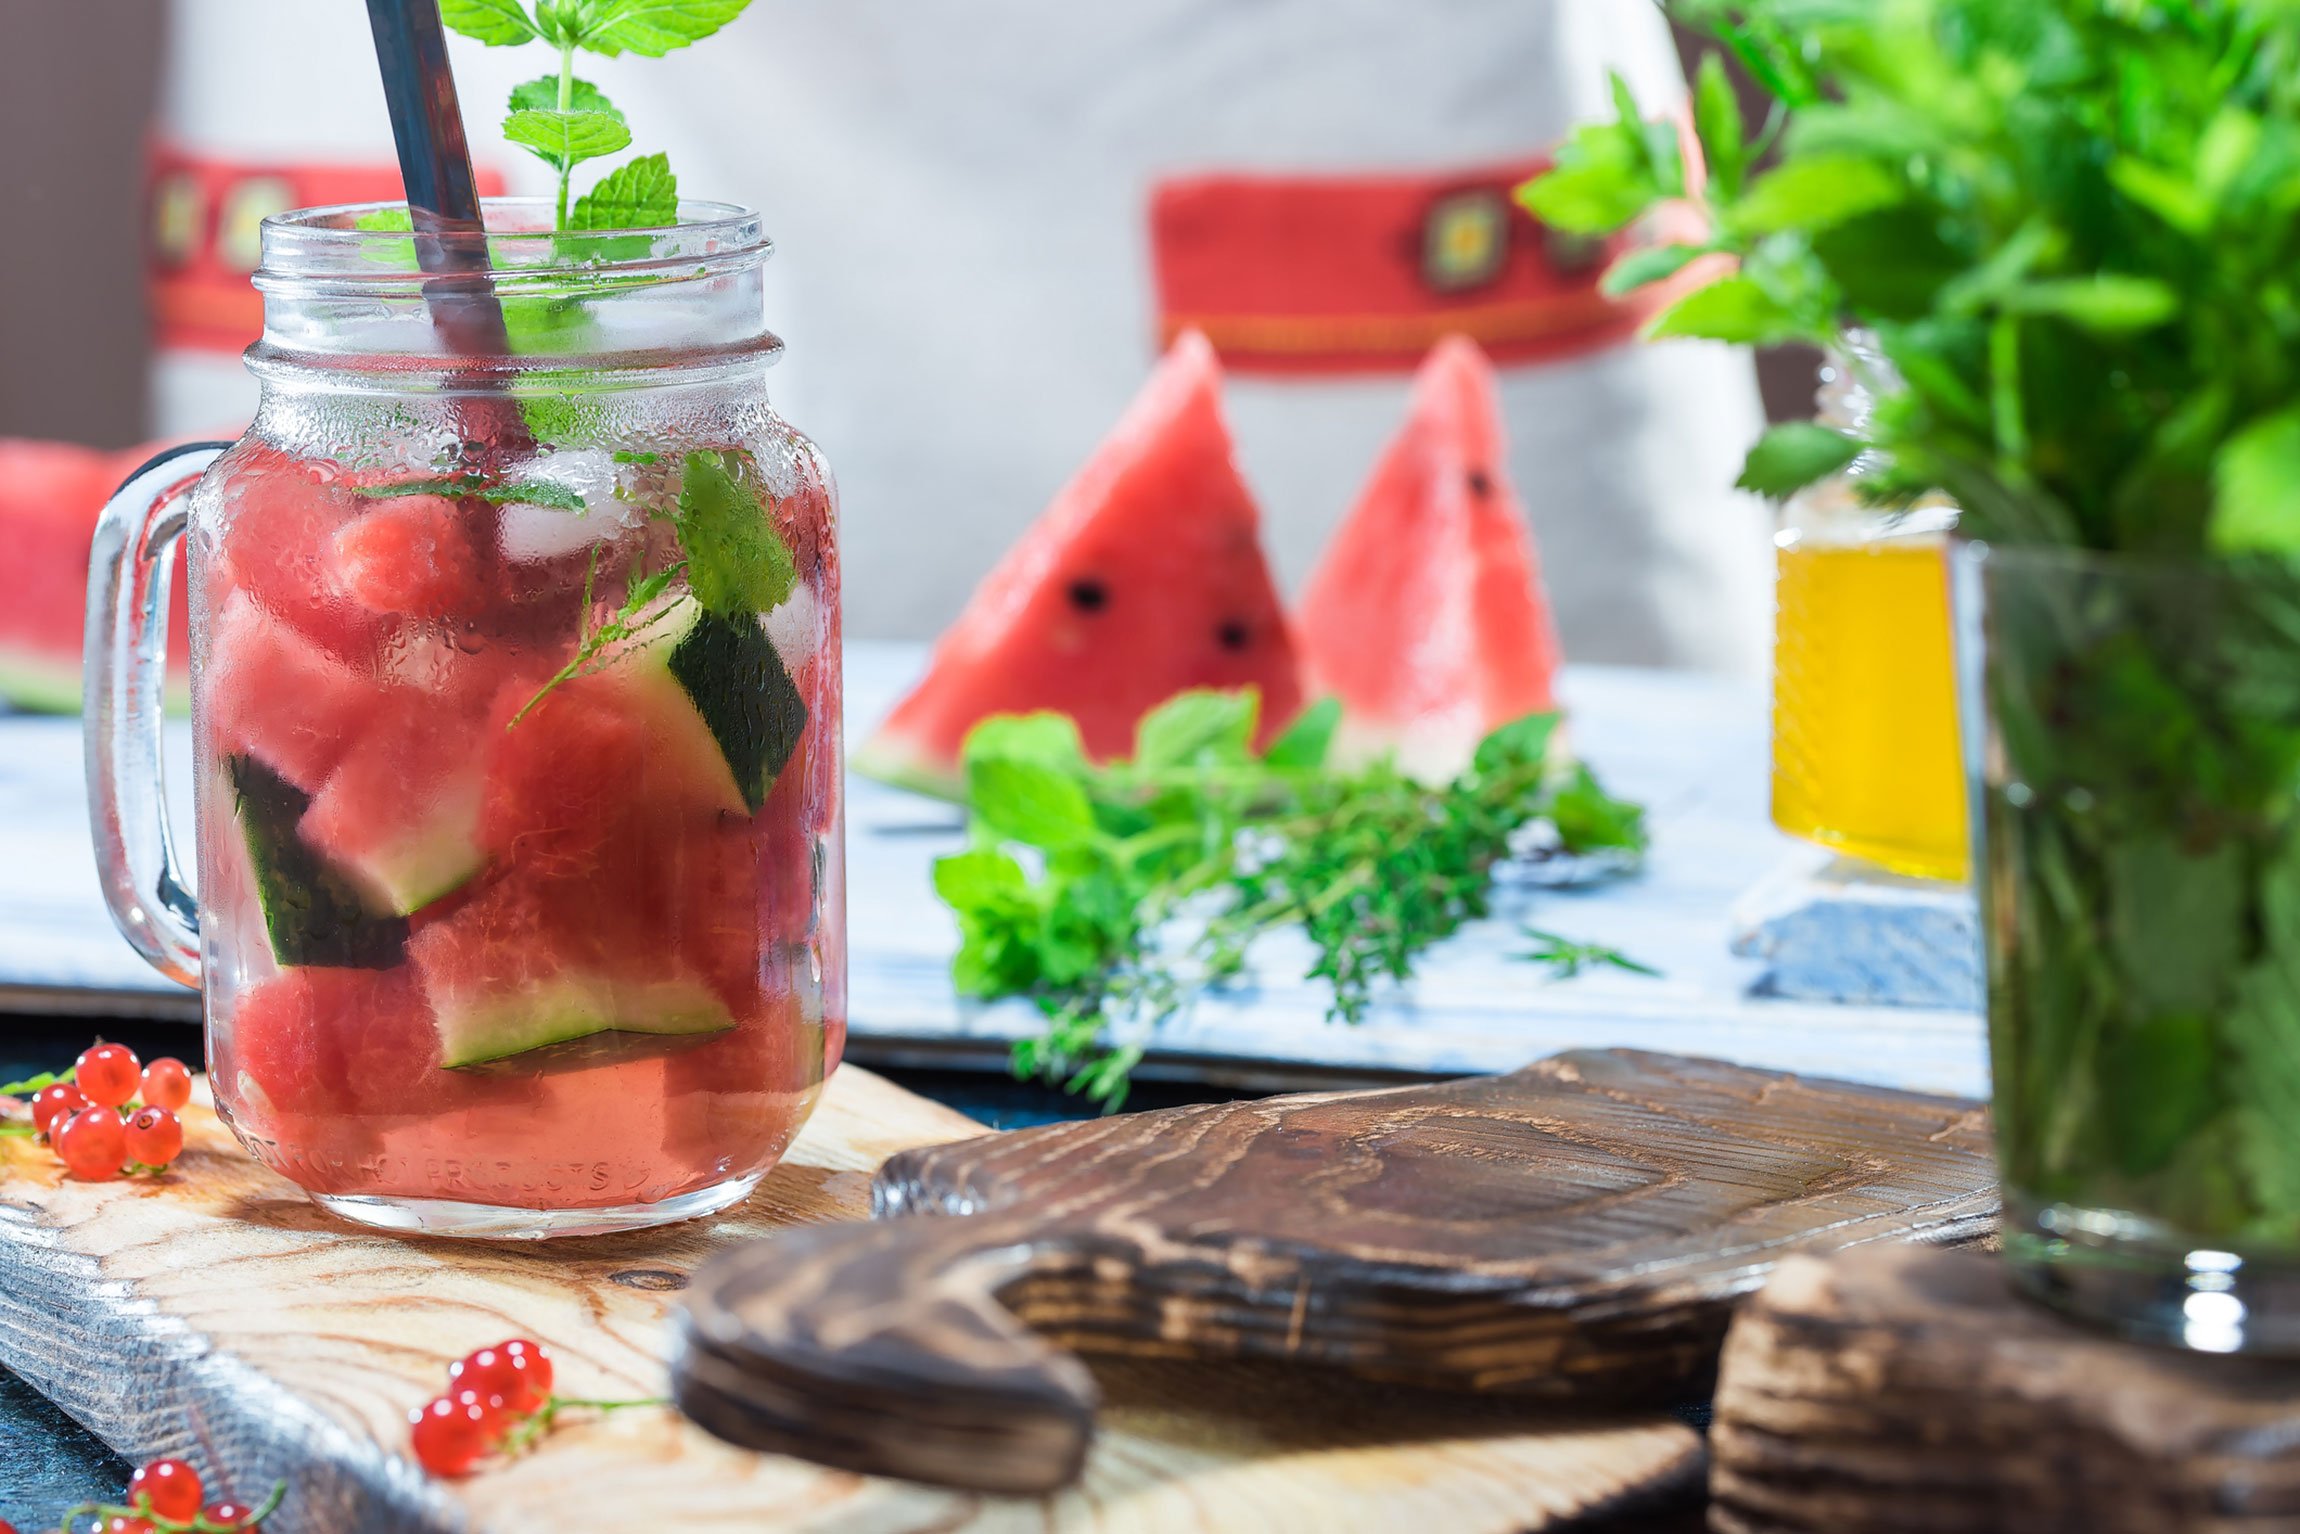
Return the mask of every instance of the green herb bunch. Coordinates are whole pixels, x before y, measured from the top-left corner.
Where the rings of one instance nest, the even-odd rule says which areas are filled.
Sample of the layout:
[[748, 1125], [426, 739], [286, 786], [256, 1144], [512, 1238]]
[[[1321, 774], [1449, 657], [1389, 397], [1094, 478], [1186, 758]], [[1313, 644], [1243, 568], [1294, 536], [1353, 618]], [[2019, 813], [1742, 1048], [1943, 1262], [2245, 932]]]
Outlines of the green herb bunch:
[[1183, 693], [1143, 718], [1131, 761], [1089, 765], [1074, 722], [1055, 713], [991, 718], [971, 733], [963, 754], [972, 848], [936, 863], [936, 890], [958, 916], [964, 939], [953, 968], [959, 991], [977, 997], [1031, 996], [1047, 1016], [1047, 1032], [1016, 1044], [1015, 1073], [1059, 1081], [1115, 1110], [1150, 1029], [1182, 1012], [1193, 994], [1241, 975], [1253, 940], [1280, 927], [1299, 926], [1317, 953], [1308, 975], [1331, 986], [1331, 1019], [1360, 1021], [1380, 980], [1408, 978], [1421, 952], [1488, 910], [1494, 872], [1532, 837], [1561, 852], [1641, 855], [1646, 843], [1641, 809], [1609, 796], [1590, 773], [1553, 750], [1555, 715], [1530, 716], [1492, 732], [1463, 773], [1445, 785], [1421, 784], [1385, 762], [1350, 770], [1327, 765], [1340, 708], [1329, 700], [1311, 708], [1258, 757], [1252, 750], [1258, 707], [1252, 691]]
[[[1538, 219], [1584, 235], [1622, 230], [1662, 202], [1688, 198], [1708, 213], [1710, 239], [1632, 251], [1604, 279], [1615, 295], [1675, 275], [1702, 254], [1724, 253], [1733, 265], [1662, 312], [1650, 333], [1756, 344], [1801, 340], [1831, 344], [1848, 325], [1872, 330], [1905, 387], [1887, 391], [1864, 440], [1804, 422], [1775, 428], [1751, 452], [1742, 484], [1779, 497], [1876, 451], [1864, 488], [1887, 503], [1945, 491], [1977, 537], [2183, 557], [2262, 551], [2300, 555], [2300, 8], [2285, 0], [1675, 0], [1671, 14], [1722, 41], [1773, 99], [1764, 123], [1746, 124], [1722, 63], [1706, 59], [1694, 86], [1694, 123], [1707, 176], [1696, 174], [1672, 126], [1650, 120], [1616, 79], [1616, 118], [1582, 127], [1520, 198]], [[1749, 168], [1777, 145], [1778, 166], [1758, 176]]]
[[504, 47], [542, 41], [559, 51], [558, 70], [513, 89], [503, 129], [506, 138], [542, 159], [557, 174], [556, 227], [561, 230], [638, 229], [676, 224], [679, 187], [664, 153], [639, 157], [612, 171], [570, 207], [574, 167], [629, 148], [633, 138], [621, 112], [596, 85], [574, 74], [576, 54], [585, 51], [610, 58], [628, 52], [656, 58], [713, 34], [740, 15], [750, 0], [535, 0], [531, 10], [519, 0], [442, 0], [442, 18], [449, 27], [482, 43]]

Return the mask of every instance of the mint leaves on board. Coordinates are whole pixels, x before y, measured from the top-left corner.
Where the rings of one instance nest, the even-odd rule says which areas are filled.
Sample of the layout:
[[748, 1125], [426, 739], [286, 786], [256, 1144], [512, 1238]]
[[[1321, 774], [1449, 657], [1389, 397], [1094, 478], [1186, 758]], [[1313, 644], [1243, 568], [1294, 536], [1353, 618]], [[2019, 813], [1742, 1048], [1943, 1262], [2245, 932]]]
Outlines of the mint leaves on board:
[[934, 886], [962, 928], [952, 979], [962, 995], [1032, 998], [1047, 1018], [1045, 1031], [1014, 1046], [1015, 1073], [1059, 1082], [1115, 1110], [1151, 1030], [1185, 1010], [1195, 992], [1240, 978], [1255, 938], [1282, 927], [1300, 928], [1316, 953], [1308, 975], [1330, 987], [1329, 1018], [1362, 1021], [1378, 982], [1408, 978], [1423, 951], [1488, 910], [1496, 871], [1509, 861], [1556, 852], [1634, 862], [1647, 845], [1641, 809], [1607, 795], [1585, 767], [1566, 767], [1554, 750], [1555, 715], [1531, 716], [1494, 730], [1453, 783], [1426, 786], [1386, 762], [1344, 769], [1326, 761], [1340, 709], [1330, 700], [1311, 707], [1259, 757], [1253, 751], [1259, 703], [1252, 691], [1185, 691], [1142, 719], [1131, 760], [1089, 764], [1073, 721], [1055, 713], [993, 717], [975, 728], [963, 751], [971, 848], [937, 861]]
[[628, 52], [656, 58], [715, 33], [742, 13], [750, 0], [536, 0], [531, 11], [518, 0], [442, 0], [443, 21], [457, 31], [491, 47], [543, 42], [559, 51], [559, 70], [514, 88], [503, 128], [506, 138], [542, 159], [557, 174], [556, 227], [562, 230], [661, 228], [677, 222], [677, 181], [664, 154], [651, 154], [611, 172], [588, 196], [570, 205], [576, 166], [621, 152], [633, 142], [625, 116], [595, 84], [574, 75], [577, 52], [613, 57]]

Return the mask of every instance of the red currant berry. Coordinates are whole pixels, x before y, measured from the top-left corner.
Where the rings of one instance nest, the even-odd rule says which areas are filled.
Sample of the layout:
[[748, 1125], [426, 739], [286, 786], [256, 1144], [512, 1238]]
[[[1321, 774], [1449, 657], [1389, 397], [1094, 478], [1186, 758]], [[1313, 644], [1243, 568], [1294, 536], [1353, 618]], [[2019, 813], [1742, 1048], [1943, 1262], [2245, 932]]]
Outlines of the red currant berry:
[[57, 1120], [88, 1105], [88, 1099], [70, 1082], [58, 1082], [40, 1090], [33, 1098], [31, 1111], [34, 1124], [39, 1133], [48, 1135]]
[[100, 1534], [157, 1534], [156, 1526], [150, 1521], [142, 1517], [115, 1515], [103, 1523]]
[[102, 1181], [117, 1178], [127, 1154], [125, 1125], [111, 1107], [90, 1106], [63, 1120], [52, 1136], [54, 1147], [73, 1177], [86, 1181]]
[[175, 1114], [167, 1108], [147, 1106], [138, 1110], [126, 1123], [125, 1137], [128, 1159], [136, 1163], [164, 1168], [179, 1156], [183, 1147], [183, 1129]]
[[19, 1531], [11, 1524], [4, 1520], [0, 1520], [0, 1534], [19, 1534]]
[[523, 1371], [534, 1395], [531, 1403], [518, 1409], [531, 1411], [540, 1408], [550, 1397], [554, 1383], [555, 1371], [549, 1351], [540, 1344], [527, 1339], [513, 1339], [499, 1346], [499, 1351], [509, 1357], [521, 1360]]
[[483, 1407], [473, 1402], [462, 1402], [441, 1397], [410, 1413], [411, 1444], [419, 1464], [433, 1476], [458, 1477], [467, 1473], [501, 1436]]
[[210, 1525], [220, 1529], [237, 1530], [255, 1527], [248, 1522], [254, 1512], [253, 1508], [227, 1501], [209, 1505], [200, 1516]]
[[523, 1415], [539, 1409], [549, 1397], [553, 1370], [547, 1353], [537, 1345], [521, 1340], [478, 1350], [450, 1367], [451, 1390], [462, 1389], [498, 1397], [511, 1412]]
[[141, 1065], [133, 1052], [124, 1046], [115, 1044], [99, 1044], [80, 1054], [75, 1067], [75, 1083], [91, 1103], [108, 1107], [123, 1106], [134, 1098], [141, 1085]]
[[190, 1072], [182, 1061], [169, 1057], [162, 1057], [154, 1060], [144, 1067], [141, 1079], [141, 1099], [146, 1105], [179, 1111], [189, 1102], [192, 1082]]
[[134, 1472], [128, 1487], [126, 1500], [130, 1505], [159, 1518], [175, 1522], [190, 1522], [196, 1517], [202, 1504], [204, 1488], [196, 1471], [182, 1459], [166, 1458], [150, 1461]]

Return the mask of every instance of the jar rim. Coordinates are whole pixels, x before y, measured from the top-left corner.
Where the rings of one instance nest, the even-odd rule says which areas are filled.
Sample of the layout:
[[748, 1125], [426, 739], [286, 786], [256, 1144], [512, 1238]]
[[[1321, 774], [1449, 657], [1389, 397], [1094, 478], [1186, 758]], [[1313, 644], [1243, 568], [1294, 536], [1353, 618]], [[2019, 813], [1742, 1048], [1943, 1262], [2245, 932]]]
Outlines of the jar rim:
[[[721, 201], [681, 199], [675, 225], [641, 229], [557, 230], [555, 203], [539, 196], [483, 199], [486, 261], [499, 288], [554, 288], [575, 277], [591, 282], [603, 277], [673, 281], [716, 277], [758, 266], [774, 251], [757, 211]], [[252, 284], [266, 294], [404, 296], [431, 279], [416, 260], [409, 227], [361, 227], [407, 209], [403, 202], [365, 202], [300, 208], [267, 217], [261, 222], [261, 262]], [[476, 242], [475, 235], [429, 236], [450, 247]]]

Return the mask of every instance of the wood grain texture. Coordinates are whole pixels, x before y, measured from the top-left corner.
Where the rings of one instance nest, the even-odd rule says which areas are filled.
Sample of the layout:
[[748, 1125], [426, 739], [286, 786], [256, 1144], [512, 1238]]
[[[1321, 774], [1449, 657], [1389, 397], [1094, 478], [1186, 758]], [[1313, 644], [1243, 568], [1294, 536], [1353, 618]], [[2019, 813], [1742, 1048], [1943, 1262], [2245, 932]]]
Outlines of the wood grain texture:
[[1713, 1430], [1712, 1527], [1721, 1534], [1809, 1534], [1845, 1530], [1906, 1534], [2236, 1534], [2300, 1529], [2300, 1367], [2142, 1347], [2086, 1331], [2012, 1295], [1996, 1260], [1976, 1254], [1879, 1249], [1786, 1264], [1735, 1321], [1725, 1351]]
[[1051, 1489], [1076, 1476], [1092, 1441], [1096, 1383], [1066, 1348], [1151, 1357], [1288, 1359], [1405, 1385], [1622, 1405], [1686, 1398], [1706, 1385], [1735, 1300], [1757, 1287], [1781, 1255], [1883, 1240], [1974, 1241], [1993, 1231], [1996, 1168], [1979, 1106], [1648, 1053], [1564, 1054], [1512, 1075], [1409, 1088], [1209, 1105], [1017, 1132], [894, 1157], [875, 1180], [878, 1212], [927, 1216], [798, 1231], [717, 1259], [697, 1277], [674, 1383], [690, 1416], [733, 1440], [850, 1468], [981, 1490]]
[[535, 1335], [555, 1351], [562, 1392], [599, 1398], [664, 1394], [671, 1311], [694, 1269], [714, 1252], [796, 1224], [865, 1214], [872, 1170], [896, 1150], [980, 1133], [974, 1123], [849, 1066], [834, 1076], [812, 1123], [751, 1201], [719, 1218], [662, 1231], [542, 1244], [479, 1245], [394, 1236], [338, 1225], [245, 1155], [199, 1098], [187, 1113], [188, 1151], [167, 1180], [91, 1185], [63, 1180], [49, 1152], [19, 1140], [0, 1141], [0, 1357], [130, 1458], [177, 1452], [248, 1502], [279, 1477], [293, 1490], [271, 1533], [573, 1534], [577, 1531], [943, 1531], [1202, 1530], [1230, 1526], [1233, 1507], [1261, 1528], [1372, 1531], [1421, 1526], [1473, 1532], [1533, 1529], [1659, 1486], [1697, 1484], [1702, 1461], [1697, 1436], [1670, 1418], [1559, 1417], [1308, 1389], [1295, 1380], [1130, 1364], [1098, 1382], [1109, 1409], [1102, 1444], [1075, 1491], [1049, 1500], [962, 1496], [731, 1448], [665, 1410], [565, 1422], [533, 1455], [459, 1483], [430, 1482], [405, 1459], [405, 1412], [439, 1391], [452, 1358], [510, 1335]]

